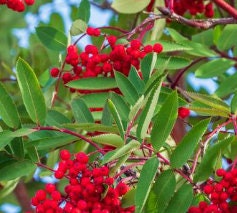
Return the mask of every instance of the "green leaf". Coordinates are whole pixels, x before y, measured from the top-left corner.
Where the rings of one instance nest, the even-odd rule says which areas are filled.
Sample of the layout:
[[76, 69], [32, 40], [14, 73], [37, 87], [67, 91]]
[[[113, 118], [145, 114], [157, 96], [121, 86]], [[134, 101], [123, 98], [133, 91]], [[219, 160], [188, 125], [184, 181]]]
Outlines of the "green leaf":
[[39, 124], [43, 124], [45, 120], [46, 116], [46, 107], [45, 100], [38, 81], [36, 76], [30, 65], [21, 58], [20, 57], [17, 61], [16, 68], [17, 72], [16, 73], [18, 83], [24, 104], [27, 111], [30, 117], [35, 123]]
[[104, 107], [105, 104], [108, 98], [110, 93], [106, 92], [101, 92], [99, 93], [94, 93], [86, 94], [82, 96], [81, 95], [81, 99], [83, 99], [88, 107], [91, 108], [97, 108]]
[[25, 149], [27, 150], [27, 154], [28, 154], [32, 162], [40, 162], [39, 154], [38, 153], [36, 147], [32, 145], [33, 146], [29, 146]]
[[8, 195], [13, 192], [13, 191], [17, 185], [19, 181], [19, 178], [16, 178], [16, 179], [4, 182], [0, 182], [1, 187], [0, 194], [0, 200], [1, 200]]
[[104, 77], [96, 77], [92, 78], [84, 78], [77, 80], [71, 81], [65, 85], [71, 88], [83, 90], [102, 90], [116, 88], [117, 86], [114, 78]]
[[210, 145], [210, 146], [206, 151], [203, 158], [202, 159], [196, 170], [194, 177], [194, 181], [196, 182], [199, 181], [203, 181], [205, 180], [213, 173], [216, 160], [220, 153], [226, 149], [235, 138], [233, 137], [229, 137], [225, 139], [215, 143], [214, 145]]
[[193, 105], [188, 107], [190, 108], [189, 109], [199, 114], [199, 115], [210, 116], [219, 116], [228, 118], [229, 117], [229, 113], [221, 111], [218, 109], [205, 107], [201, 107]]
[[87, 0], [82, 0], [79, 6], [78, 11], [78, 18], [82, 20], [87, 23], [89, 22], [90, 16], [90, 2]]
[[112, 102], [113, 102], [116, 107], [116, 109], [117, 109], [122, 121], [127, 121], [128, 119], [128, 115], [130, 110], [128, 105], [125, 101], [123, 96], [119, 95], [116, 93], [112, 93], [111, 97], [110, 98]]
[[235, 74], [228, 77], [220, 83], [220, 85], [215, 92], [215, 94], [219, 97], [224, 97], [231, 94], [236, 91], [237, 91], [237, 73], [235, 73]]
[[209, 46], [209, 47], [213, 45], [214, 45], [214, 30], [212, 29], [208, 29], [210, 30], [206, 30], [196, 34], [192, 36], [192, 41], [203, 44], [204, 45]]
[[141, 68], [142, 76], [144, 80], [145, 84], [148, 81], [151, 75], [155, 65], [156, 65], [158, 59], [157, 58], [157, 54], [149, 54], [147, 55], [142, 59], [141, 64]]
[[153, 195], [150, 196], [148, 202], [148, 212], [152, 212], [163, 213], [167, 206], [175, 191], [176, 183], [175, 176], [172, 170], [166, 170], [159, 175], [152, 189], [152, 191]]
[[195, 72], [196, 77], [203, 78], [209, 78], [213, 77], [218, 76], [226, 72], [229, 68], [235, 64], [236, 63], [232, 60], [227, 59], [223, 58], [219, 58], [210, 61], [198, 67], [198, 68]]
[[0, 83], [0, 116], [1, 118], [9, 127], [14, 128], [18, 128], [20, 124], [20, 121], [18, 113], [15, 105], [13, 101], [10, 96], [5, 89], [2, 83]]
[[134, 105], [134, 106], [131, 107], [129, 114], [129, 120], [133, 120], [135, 116], [136, 116], [139, 111], [143, 106], [145, 104], [146, 100], [144, 100], [144, 95], [142, 95]]
[[237, 114], [237, 93], [235, 93], [231, 101], [231, 113], [236, 114]]
[[216, 96], [203, 94], [191, 92], [185, 92], [188, 96], [194, 100], [195, 100], [201, 103], [218, 110], [229, 114], [230, 112], [229, 106], [222, 100]]
[[25, 176], [29, 174], [35, 170], [36, 169], [36, 165], [35, 165], [29, 160], [24, 160], [22, 161], [12, 162], [5, 166], [1, 168], [0, 169], [0, 181], [7, 180], [12, 180], [20, 177]]
[[15, 156], [19, 159], [24, 159], [25, 154], [24, 151], [24, 144], [22, 140], [22, 138], [18, 137], [16, 138], [15, 138], [10, 142], [10, 146], [13, 152], [14, 156]]
[[77, 123], [94, 123], [94, 119], [90, 111], [84, 101], [80, 98], [75, 98], [74, 100], [73, 98], [71, 105], [73, 114], [74, 114], [75, 119]]
[[153, 157], [146, 161], [146, 162], [143, 166], [137, 185], [136, 193], [135, 196], [135, 200], [136, 212], [139, 213], [143, 212], [143, 209], [145, 205], [152, 187], [158, 168], [159, 162], [157, 157]]
[[162, 82], [161, 80], [158, 84], [150, 94], [143, 110], [141, 113], [141, 114], [138, 121], [137, 132], [137, 137], [142, 139], [146, 137], [147, 130], [153, 117], [157, 104], [160, 92]]
[[182, 166], [192, 155], [197, 146], [198, 143], [202, 137], [206, 130], [210, 121], [210, 119], [206, 119], [201, 121], [197, 124], [186, 134], [182, 140], [177, 146], [175, 150], [173, 152], [170, 158], [170, 161], [172, 168], [178, 168]]
[[[186, 66], [190, 65], [191, 62], [190, 59], [185, 58], [176, 56], [168, 56], [160, 55], [157, 59], [155, 66], [156, 69], [161, 69], [161, 70], [165, 67], [167, 69], [175, 70], [186, 67]], [[169, 61], [167, 65], [166, 62], [168, 61]]]
[[124, 137], [124, 129], [123, 124], [121, 118], [121, 117], [118, 112], [115, 105], [114, 104], [111, 100], [108, 100], [108, 105], [110, 110], [115, 122], [116, 123], [119, 130], [120, 135], [123, 139]]
[[125, 98], [131, 105], [135, 104], [139, 97], [139, 96], [134, 86], [125, 75], [119, 72], [115, 72], [115, 77], [117, 85], [122, 92]]
[[130, 69], [128, 78], [132, 84], [133, 84], [136, 89], [136, 91], [139, 93], [137, 94], [142, 94], [144, 89], [145, 85], [144, 81], [140, 78], [136, 69], [132, 66], [132, 68]]
[[102, 134], [95, 136], [91, 138], [94, 142], [105, 145], [109, 145], [115, 147], [120, 147], [124, 145], [124, 143], [123, 139], [119, 136], [118, 135], [109, 133], [110, 134]]
[[176, 121], [178, 113], [177, 114], [178, 108], [178, 96], [176, 91], [172, 92], [174, 93], [171, 93], [164, 103], [162, 104], [161, 108], [156, 116], [156, 120], [154, 122], [153, 128], [151, 132], [151, 142], [155, 150], [157, 150], [157, 151], [163, 146], [171, 132]]
[[63, 114], [58, 111], [54, 110], [49, 110], [46, 117], [46, 124], [50, 126], [55, 126], [60, 127], [63, 125], [61, 124], [69, 123], [70, 121], [70, 119], [69, 119]]
[[102, 164], [105, 164], [109, 162], [119, 158], [125, 155], [134, 151], [135, 150], [139, 149], [140, 145], [141, 145], [138, 141], [134, 140], [131, 140], [129, 143], [121, 147], [109, 152], [104, 155], [103, 159]]
[[76, 123], [70, 123], [66, 124], [63, 124], [62, 127], [69, 128], [71, 128], [79, 130], [84, 130], [89, 132], [93, 132], [96, 131], [103, 132], [118, 133], [118, 128], [115, 126], [109, 126], [101, 124], [93, 123], [80, 123], [82, 124]]
[[120, 13], [130, 14], [137, 13], [143, 10], [149, 4], [150, 0], [116, 0], [112, 3], [111, 7], [115, 10]]
[[189, 40], [188, 39], [180, 34], [179, 32], [172, 28], [167, 28], [168, 31], [170, 35], [174, 40], [175, 41], [181, 43], [181, 42], [185, 44], [184, 42]]
[[135, 196], [136, 190], [137, 189], [133, 188], [127, 192], [122, 198], [122, 206], [123, 208], [127, 208], [131, 206], [134, 206], [135, 202]]
[[72, 25], [70, 29], [70, 33], [72, 36], [76, 36], [78, 35], [86, 32], [87, 26], [86, 22], [82, 21], [84, 20], [78, 19], [76, 20], [72, 23]]
[[191, 185], [185, 184], [181, 186], [171, 199], [169, 203], [167, 209], [166, 207], [165, 213], [169, 213], [173, 212], [178, 213], [182, 213], [187, 212], [188, 209], [192, 202], [193, 198], [193, 190]]
[[218, 41], [217, 40], [217, 45], [218, 49], [223, 50], [227, 50], [234, 46], [236, 46], [237, 42], [236, 44], [236, 40], [237, 26], [235, 25], [233, 25], [229, 24], [231, 25], [226, 25]]
[[191, 55], [205, 57], [203, 56], [210, 57], [217, 56], [217, 53], [216, 53], [207, 46], [203, 45], [204, 44], [197, 43], [193, 41], [187, 40], [186, 40], [182, 42], [183, 45], [187, 45], [188, 47], [192, 48], [191, 50], [187, 50], [186, 52]]
[[48, 48], [52, 50], [58, 51], [62, 51], [66, 49], [67, 45], [67, 38], [65, 34], [52, 27], [43, 26], [41, 27], [37, 27], [36, 29], [36, 33], [41, 42]]
[[63, 133], [62, 133], [55, 136], [47, 137], [36, 140], [30, 141], [25, 144], [26, 148], [33, 146], [35, 146], [39, 152], [40, 151], [43, 150], [48, 152], [59, 147], [64, 146], [73, 142], [74, 141], [78, 140], [78, 138], [74, 136], [70, 135], [66, 135]]
[[0, 149], [4, 148], [7, 145], [11, 142], [14, 138], [19, 137], [25, 136], [30, 134], [36, 131], [37, 130], [23, 128], [21, 129], [19, 129], [13, 132], [11, 131], [6, 130], [2, 132], [0, 132]]

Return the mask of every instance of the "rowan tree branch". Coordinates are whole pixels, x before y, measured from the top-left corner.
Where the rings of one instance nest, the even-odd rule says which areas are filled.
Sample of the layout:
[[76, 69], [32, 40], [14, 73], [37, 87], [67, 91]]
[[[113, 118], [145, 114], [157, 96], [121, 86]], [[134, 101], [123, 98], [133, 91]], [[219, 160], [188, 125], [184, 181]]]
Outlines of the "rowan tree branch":
[[158, 7], [158, 9], [161, 13], [161, 15], [155, 15], [154, 19], [167, 18], [180, 23], [183, 24], [193, 27], [203, 29], [209, 29], [214, 27], [217, 25], [235, 24], [237, 23], [237, 19], [233, 17], [224, 18], [202, 19], [188, 19], [173, 12], [168, 8], [164, 7]]
[[237, 10], [225, 1], [223, 0], [212, 0], [215, 4], [227, 12], [229, 12], [227, 13], [233, 17], [233, 18], [237, 19]]

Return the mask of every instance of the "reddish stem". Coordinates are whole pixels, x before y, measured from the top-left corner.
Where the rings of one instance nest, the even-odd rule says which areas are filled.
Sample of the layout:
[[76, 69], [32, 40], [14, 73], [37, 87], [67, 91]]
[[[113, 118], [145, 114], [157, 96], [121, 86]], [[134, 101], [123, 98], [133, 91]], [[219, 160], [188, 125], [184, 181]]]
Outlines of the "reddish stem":
[[39, 130], [43, 130], [56, 131], [65, 133], [71, 135], [75, 136], [83, 140], [96, 148], [100, 153], [104, 155], [105, 153], [98, 145], [91, 140], [86, 137], [85, 136], [78, 133], [72, 131], [68, 129], [62, 128], [61, 129], [54, 127], [47, 126], [45, 127], [39, 126], [35, 128], [33, 129], [35, 129], [39, 131]]
[[236, 19], [237, 19], [237, 10], [225, 1], [223, 0], [213, 0], [213, 2], [227, 12], [233, 17]]
[[195, 156], [193, 164], [191, 171], [191, 175], [192, 174], [194, 173], [197, 166], [197, 164], [199, 157], [202, 152], [202, 148], [205, 147], [205, 146], [212, 137], [219, 131], [220, 131], [221, 128], [227, 125], [233, 121], [230, 119], [228, 119], [228, 120], [215, 128], [212, 132], [207, 135], [206, 139], [202, 144], [198, 150]]

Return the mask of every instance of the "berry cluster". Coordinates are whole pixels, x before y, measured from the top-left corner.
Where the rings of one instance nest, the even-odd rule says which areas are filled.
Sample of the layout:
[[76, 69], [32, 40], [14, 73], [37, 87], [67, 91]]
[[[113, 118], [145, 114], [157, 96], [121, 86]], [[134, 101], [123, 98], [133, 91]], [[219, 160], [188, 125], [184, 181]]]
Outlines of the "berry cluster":
[[25, 4], [29, 6], [33, 5], [35, 2], [35, 0], [0, 0], [0, 5], [4, 5], [5, 4], [8, 8], [14, 10], [12, 11], [23, 12], [25, 9]]
[[[58, 77], [60, 76], [65, 84], [72, 80], [76, 80], [82, 78], [102, 76], [107, 77], [114, 77], [114, 70], [118, 71], [128, 76], [131, 66], [135, 66], [138, 71], [140, 68], [140, 60], [146, 56], [147, 54], [152, 52], [159, 53], [161, 52], [163, 48], [161, 44], [157, 43], [153, 45], [148, 45], [144, 46], [140, 41], [136, 39], [132, 40], [126, 44], [117, 44], [117, 37], [112, 35], [109, 36], [105, 36], [105, 41], [102, 48], [99, 49], [97, 46], [90, 44], [87, 45], [83, 51], [79, 53], [77, 46], [73, 45], [68, 46], [67, 51], [65, 62], [73, 68], [70, 70], [64, 70], [61, 76], [59, 75], [61, 71], [57, 68], [52, 68], [50, 72], [52, 77]], [[101, 34], [99, 29], [88, 27], [87, 32], [88, 36], [100, 36]]]
[[[193, 1], [187, 0], [174, 0], [174, 7], [173, 5], [174, 12], [180, 15], [184, 15], [187, 11], [188, 12], [192, 15], [196, 16], [199, 12], [199, 14], [203, 14], [208, 18], [212, 18], [214, 15], [213, 5], [212, 2], [210, 2], [206, 4], [205, 5], [204, 0], [191, 0]], [[166, 1], [167, 7], [170, 1]]]
[[215, 172], [217, 176], [221, 177], [221, 180], [216, 182], [214, 181], [210, 181], [204, 186], [203, 191], [207, 196], [208, 197], [210, 202], [208, 203], [204, 201], [200, 202], [198, 207], [193, 207], [195, 206], [190, 207], [188, 213], [233, 213], [237, 212], [237, 169], [234, 169], [230, 171], [226, 171], [223, 169], [219, 169]]
[[43, 213], [52, 212], [59, 213], [127, 213], [131, 213], [135, 211], [135, 207], [133, 206], [126, 208], [122, 208], [121, 201], [122, 196], [128, 192], [129, 188], [125, 183], [121, 181], [118, 183], [111, 177], [109, 177], [109, 169], [107, 166], [97, 167], [88, 163], [89, 159], [85, 153], [81, 152], [75, 154], [74, 159], [71, 159], [71, 153], [67, 150], [60, 150], [60, 156], [61, 160], [58, 167], [54, 172], [54, 176], [58, 179], [67, 178], [69, 183], [69, 184], [65, 186], [65, 193], [63, 194], [57, 190], [55, 184], [46, 184], [45, 189], [38, 190], [32, 200], [32, 205], [36, 207], [36, 213]]

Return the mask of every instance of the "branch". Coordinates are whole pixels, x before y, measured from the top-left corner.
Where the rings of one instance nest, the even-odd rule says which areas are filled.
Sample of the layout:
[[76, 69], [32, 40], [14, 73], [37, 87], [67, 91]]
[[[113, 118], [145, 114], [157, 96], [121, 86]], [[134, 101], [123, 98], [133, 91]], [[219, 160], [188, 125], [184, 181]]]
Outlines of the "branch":
[[187, 19], [175, 13], [170, 11], [168, 8], [164, 7], [158, 7], [158, 9], [161, 13], [161, 15], [155, 15], [155, 17], [154, 19], [164, 18], [168, 18], [170, 19], [189, 26], [202, 29], [207, 29], [215, 27], [217, 25], [235, 24], [237, 23], [237, 19], [233, 18], [234, 17], [226, 18], [222, 18], [204, 19]]
[[229, 4], [223, 0], [212, 0], [214, 3], [224, 10], [235, 19], [237, 19], [237, 10]]
[[32, 212], [31, 201], [31, 200], [28, 193], [24, 182], [21, 180], [17, 185], [15, 189], [14, 188], [14, 193], [22, 209], [22, 212]]

